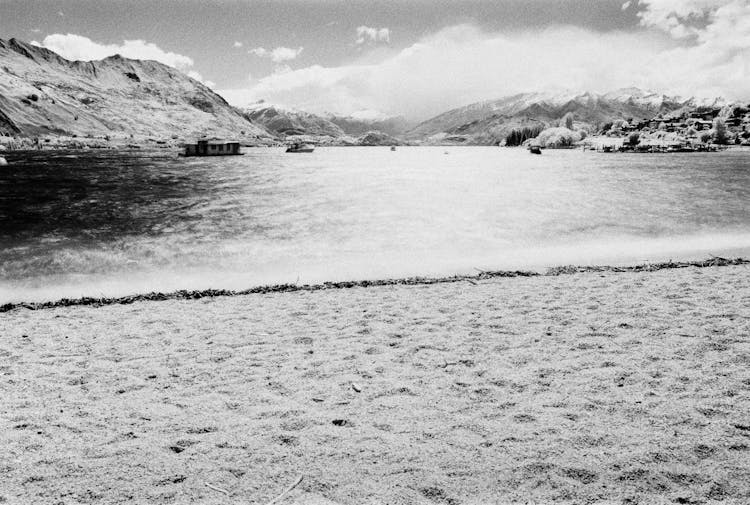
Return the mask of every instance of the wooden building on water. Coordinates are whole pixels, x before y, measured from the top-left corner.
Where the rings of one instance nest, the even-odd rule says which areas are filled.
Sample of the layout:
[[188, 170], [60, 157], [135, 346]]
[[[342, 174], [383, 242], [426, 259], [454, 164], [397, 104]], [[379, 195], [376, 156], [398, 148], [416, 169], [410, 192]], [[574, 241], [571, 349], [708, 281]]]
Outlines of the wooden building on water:
[[237, 141], [213, 140], [200, 140], [193, 144], [186, 144], [184, 155], [187, 156], [214, 156], [237, 155], [241, 155], [240, 148], [240, 143]]

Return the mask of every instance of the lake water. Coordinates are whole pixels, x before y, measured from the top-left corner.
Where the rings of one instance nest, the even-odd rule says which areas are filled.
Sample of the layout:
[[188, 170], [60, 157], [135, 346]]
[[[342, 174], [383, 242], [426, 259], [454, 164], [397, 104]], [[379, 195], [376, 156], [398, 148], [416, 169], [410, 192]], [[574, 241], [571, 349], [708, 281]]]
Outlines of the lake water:
[[536, 157], [523, 150], [475, 147], [401, 147], [396, 151], [379, 148], [318, 148], [313, 154], [285, 154], [281, 148], [246, 149], [244, 157], [182, 158], [166, 152], [57, 152], [9, 153], [10, 166], [0, 167], [0, 303], [184, 289], [224, 288], [239, 289], [263, 284], [472, 273], [477, 269], [541, 268], [564, 264], [613, 264], [726, 255], [746, 255], [750, 250], [750, 152], [663, 154], [605, 154], [577, 151], [547, 151]]

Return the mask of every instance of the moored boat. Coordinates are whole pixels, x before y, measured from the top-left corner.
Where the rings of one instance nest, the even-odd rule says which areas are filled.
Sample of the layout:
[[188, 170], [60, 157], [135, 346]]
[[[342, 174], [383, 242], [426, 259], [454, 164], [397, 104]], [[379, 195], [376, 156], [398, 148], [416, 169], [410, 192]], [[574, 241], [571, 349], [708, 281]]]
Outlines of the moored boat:
[[537, 145], [530, 145], [529, 147], [529, 151], [531, 154], [535, 154], [539, 155], [542, 154], [541, 150], [541, 146]]
[[287, 153], [309, 153], [313, 152], [315, 147], [313, 144], [305, 143], [293, 143], [288, 146], [286, 150]]

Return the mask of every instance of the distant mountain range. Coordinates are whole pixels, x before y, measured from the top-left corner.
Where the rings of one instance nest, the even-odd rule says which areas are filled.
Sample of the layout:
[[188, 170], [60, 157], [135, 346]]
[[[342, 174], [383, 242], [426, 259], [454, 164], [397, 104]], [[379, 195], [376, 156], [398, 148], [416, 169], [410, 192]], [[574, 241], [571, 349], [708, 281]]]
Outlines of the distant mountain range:
[[627, 88], [604, 94], [566, 92], [562, 93], [533, 93], [519, 94], [499, 99], [480, 102], [451, 110], [421, 123], [406, 133], [408, 139], [439, 143], [493, 144], [501, 141], [512, 129], [527, 126], [554, 126], [567, 114], [572, 113], [575, 126], [595, 132], [603, 123], [620, 119], [627, 120], [646, 120], [660, 115], [667, 116], [702, 107], [720, 107], [726, 104], [723, 100], [703, 101], [674, 97], [645, 91], [635, 88]]
[[244, 109], [245, 116], [263, 126], [271, 132], [280, 136], [296, 136], [300, 135], [315, 136], [326, 136], [336, 138], [345, 136], [358, 137], [371, 132], [380, 132], [393, 137], [404, 135], [411, 125], [402, 117], [380, 117], [369, 119], [331, 114], [317, 115], [295, 109], [266, 104], [261, 102], [251, 105]]
[[0, 130], [9, 134], [32, 136], [52, 134], [86, 137], [114, 136], [155, 137], [159, 138], [207, 136], [229, 136], [250, 141], [272, 137], [265, 128], [250, 121], [209, 88], [175, 69], [154, 61], [143, 61], [114, 56], [98, 61], [70, 61], [49, 50], [14, 39], [0, 41]]
[[572, 114], [575, 128], [595, 132], [605, 123], [620, 119], [629, 121], [674, 116], [702, 109], [715, 109], [730, 105], [720, 99], [704, 101], [674, 97], [629, 87], [603, 94], [586, 92], [528, 93], [475, 103], [448, 111], [415, 125], [402, 117], [389, 117], [365, 114], [346, 117], [333, 114], [318, 115], [263, 103], [240, 109], [231, 106], [220, 96], [204, 85], [173, 68], [154, 61], [143, 61], [114, 56], [91, 62], [69, 61], [49, 50], [14, 39], [0, 41], [0, 133], [29, 137], [48, 135], [133, 138], [188, 139], [202, 136], [235, 138], [248, 144], [284, 141], [290, 137], [303, 136], [333, 144], [384, 145], [403, 142], [434, 144], [498, 144], [515, 128], [556, 126], [566, 114]]

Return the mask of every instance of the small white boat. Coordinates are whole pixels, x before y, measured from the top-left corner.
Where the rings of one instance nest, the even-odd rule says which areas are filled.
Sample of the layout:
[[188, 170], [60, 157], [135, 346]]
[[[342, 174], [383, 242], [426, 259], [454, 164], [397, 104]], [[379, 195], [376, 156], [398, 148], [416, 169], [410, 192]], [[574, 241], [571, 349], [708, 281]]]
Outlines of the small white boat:
[[305, 143], [293, 143], [288, 146], [286, 150], [287, 153], [309, 153], [313, 152], [315, 147], [313, 144]]
[[8, 164], [7, 160], [4, 157], [0, 156], [0, 166], [7, 166]]

